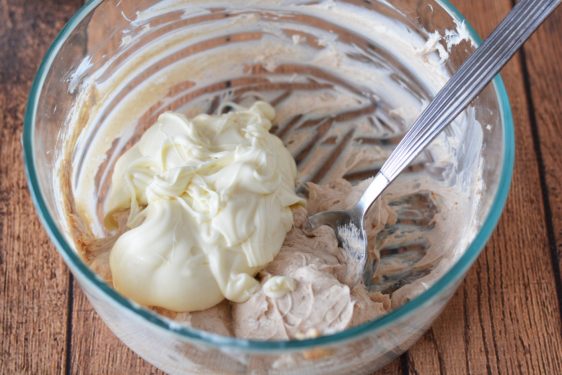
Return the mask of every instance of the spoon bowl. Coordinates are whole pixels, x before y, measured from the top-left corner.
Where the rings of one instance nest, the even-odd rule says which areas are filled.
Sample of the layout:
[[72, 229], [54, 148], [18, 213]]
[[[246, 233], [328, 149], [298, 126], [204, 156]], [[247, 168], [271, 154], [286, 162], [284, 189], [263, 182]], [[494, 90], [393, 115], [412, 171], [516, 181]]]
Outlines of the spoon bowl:
[[353, 286], [362, 280], [368, 287], [372, 280], [380, 258], [379, 252], [375, 249], [369, 251], [368, 247], [367, 235], [364, 226], [364, 216], [355, 214], [353, 210], [345, 211], [327, 211], [318, 213], [309, 217], [304, 229], [308, 233], [319, 226], [326, 225], [330, 226], [334, 231], [337, 239], [340, 246], [346, 250], [348, 270], [347, 271], [347, 278]]

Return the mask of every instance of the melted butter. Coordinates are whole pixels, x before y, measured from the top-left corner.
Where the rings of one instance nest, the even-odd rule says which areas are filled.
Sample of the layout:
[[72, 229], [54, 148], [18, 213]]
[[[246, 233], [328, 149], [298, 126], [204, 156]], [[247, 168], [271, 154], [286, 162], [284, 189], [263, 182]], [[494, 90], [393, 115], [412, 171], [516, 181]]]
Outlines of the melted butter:
[[[296, 169], [294, 160], [278, 138], [268, 132], [276, 112], [265, 102], [257, 102], [251, 108], [217, 116], [200, 115], [191, 120], [177, 113], [163, 113], [157, 123], [146, 131], [138, 143], [125, 153], [117, 162], [105, 206], [107, 226], [117, 226], [112, 214], [129, 208], [128, 230], [118, 238], [111, 251], [110, 266], [115, 288], [125, 295], [144, 305], [163, 307], [175, 311], [195, 311], [212, 307], [225, 298], [235, 302], [245, 302], [261, 285], [252, 277], [276, 256], [293, 221], [290, 207], [303, 201], [294, 192]], [[283, 288], [290, 290], [292, 284], [285, 279], [271, 285], [272, 293], [281, 293]]]

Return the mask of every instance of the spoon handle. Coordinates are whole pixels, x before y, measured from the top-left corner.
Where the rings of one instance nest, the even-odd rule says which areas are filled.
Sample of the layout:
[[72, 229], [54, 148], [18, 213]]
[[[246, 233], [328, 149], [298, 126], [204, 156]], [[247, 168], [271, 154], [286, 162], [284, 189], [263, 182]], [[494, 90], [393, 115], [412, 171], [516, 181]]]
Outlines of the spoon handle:
[[417, 155], [475, 98], [538, 27], [556, 8], [560, 4], [560, 0], [520, 0], [484, 42], [463, 64], [438, 93], [417, 119], [385, 162], [373, 181], [355, 206], [354, 210], [364, 214], [382, 192]]

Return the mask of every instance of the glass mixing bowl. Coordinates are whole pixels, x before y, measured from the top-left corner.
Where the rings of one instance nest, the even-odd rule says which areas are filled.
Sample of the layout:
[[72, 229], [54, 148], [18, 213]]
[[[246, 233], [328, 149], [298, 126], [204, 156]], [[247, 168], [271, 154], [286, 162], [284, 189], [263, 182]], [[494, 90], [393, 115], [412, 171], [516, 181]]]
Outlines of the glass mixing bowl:
[[[282, 138], [297, 160], [300, 181], [326, 182], [340, 175], [353, 182], [372, 176], [412, 119], [478, 44], [479, 38], [459, 12], [446, 1], [391, 0], [387, 1], [185, 1], [123, 0], [116, 2], [89, 1], [66, 25], [48, 51], [34, 81], [27, 108], [23, 139], [28, 183], [41, 220], [57, 248], [98, 314], [125, 344], [155, 366], [170, 373], [367, 373], [381, 367], [409, 348], [431, 324], [444, 307], [485, 244], [499, 218], [508, 193], [513, 165], [513, 124], [508, 100], [502, 81], [498, 76], [440, 138], [454, 150], [455, 160], [436, 163], [430, 150], [415, 162], [408, 173], [422, 173], [457, 184], [483, 183], [470, 223], [465, 246], [424, 290], [382, 317], [347, 330], [315, 338], [285, 341], [255, 341], [217, 335], [182, 325], [124, 298], [93, 272], [80, 257], [67, 227], [84, 214], [67, 193], [79, 191], [81, 178], [94, 178], [95, 195], [103, 197], [114, 161], [164, 110], [180, 110], [190, 115], [201, 112], [216, 113], [230, 110], [229, 102], [248, 103], [262, 97], [274, 105], [279, 113], [273, 131]], [[342, 156], [347, 149], [375, 150], [384, 151], [350, 167]], [[95, 213], [87, 218], [94, 233], [104, 232]], [[423, 74], [428, 66], [434, 67], [433, 74]], [[451, 31], [465, 30], [466, 38]], [[93, 160], [94, 168], [85, 167]]]

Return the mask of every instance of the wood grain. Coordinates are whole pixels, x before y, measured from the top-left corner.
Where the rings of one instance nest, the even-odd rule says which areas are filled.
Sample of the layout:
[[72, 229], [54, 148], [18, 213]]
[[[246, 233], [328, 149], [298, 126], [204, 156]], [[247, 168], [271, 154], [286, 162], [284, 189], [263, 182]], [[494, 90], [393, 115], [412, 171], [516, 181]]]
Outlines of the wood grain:
[[[416, 374], [434, 373], [471, 374], [491, 373], [496, 374], [528, 373], [551, 374], [562, 373], [562, 364], [560, 357], [562, 342], [560, 332], [560, 317], [557, 304], [557, 297], [546, 229], [546, 219], [543, 211], [540, 181], [533, 141], [531, 125], [522, 76], [521, 58], [516, 56], [503, 70], [502, 74], [511, 101], [515, 124], [516, 142], [516, 160], [512, 187], [504, 214], [491, 240], [444, 313], [433, 326], [429, 333], [409, 351], [409, 372]], [[481, 35], [487, 35], [512, 7], [510, 0], [492, 2], [484, 1], [458, 2], [458, 6]]]
[[523, 64], [527, 94], [528, 105], [532, 110], [530, 119], [534, 132], [535, 150], [539, 158], [538, 165], [541, 176], [541, 184], [545, 214], [547, 218], [547, 228], [553, 266], [553, 271], [556, 276], [559, 308], [562, 312], [562, 279], [561, 275], [562, 261], [562, 144], [561, 140], [562, 130], [562, 63], [562, 10], [558, 9], [551, 17], [525, 46], [523, 51], [524, 57]]
[[33, 76], [45, 50], [76, 7], [80, 1], [69, 2], [62, 5], [55, 1], [44, 1], [39, 8], [38, 2], [0, 0], [0, 260], [0, 278], [2, 286], [0, 297], [0, 333], [2, 338], [0, 345], [0, 374], [61, 374], [65, 367], [68, 271], [61, 259], [57, 254], [40, 224], [28, 194], [22, 160], [21, 139], [24, 109]]
[[120, 342], [100, 319], [79, 287], [75, 284], [73, 288], [74, 294], [72, 314], [71, 361], [70, 374], [126, 374], [130, 373], [145, 374], [165, 374], [142, 359]]
[[[562, 249], [562, 153], [560, 149], [562, 142], [562, 65], [562, 11], [558, 10], [554, 17], [527, 44], [523, 53], [510, 62], [502, 72], [512, 104], [516, 133], [516, 163], [511, 193], [503, 216], [487, 247], [442, 315], [427, 334], [406, 354], [376, 374], [501, 374], [508, 373], [553, 374], [562, 373], [562, 352], [560, 256]], [[80, 290], [72, 281], [65, 266], [41, 228], [27, 192], [21, 159], [20, 143], [24, 106], [34, 73], [45, 50], [65, 21], [80, 6], [80, 1], [0, 0], [0, 279], [3, 288], [0, 296], [1, 326], [0, 374], [120, 374], [125, 373], [158, 374], [162, 373], [131, 352], [102, 323]], [[511, 8], [510, 0], [459, 1], [455, 3], [482, 35], [486, 35]]]

